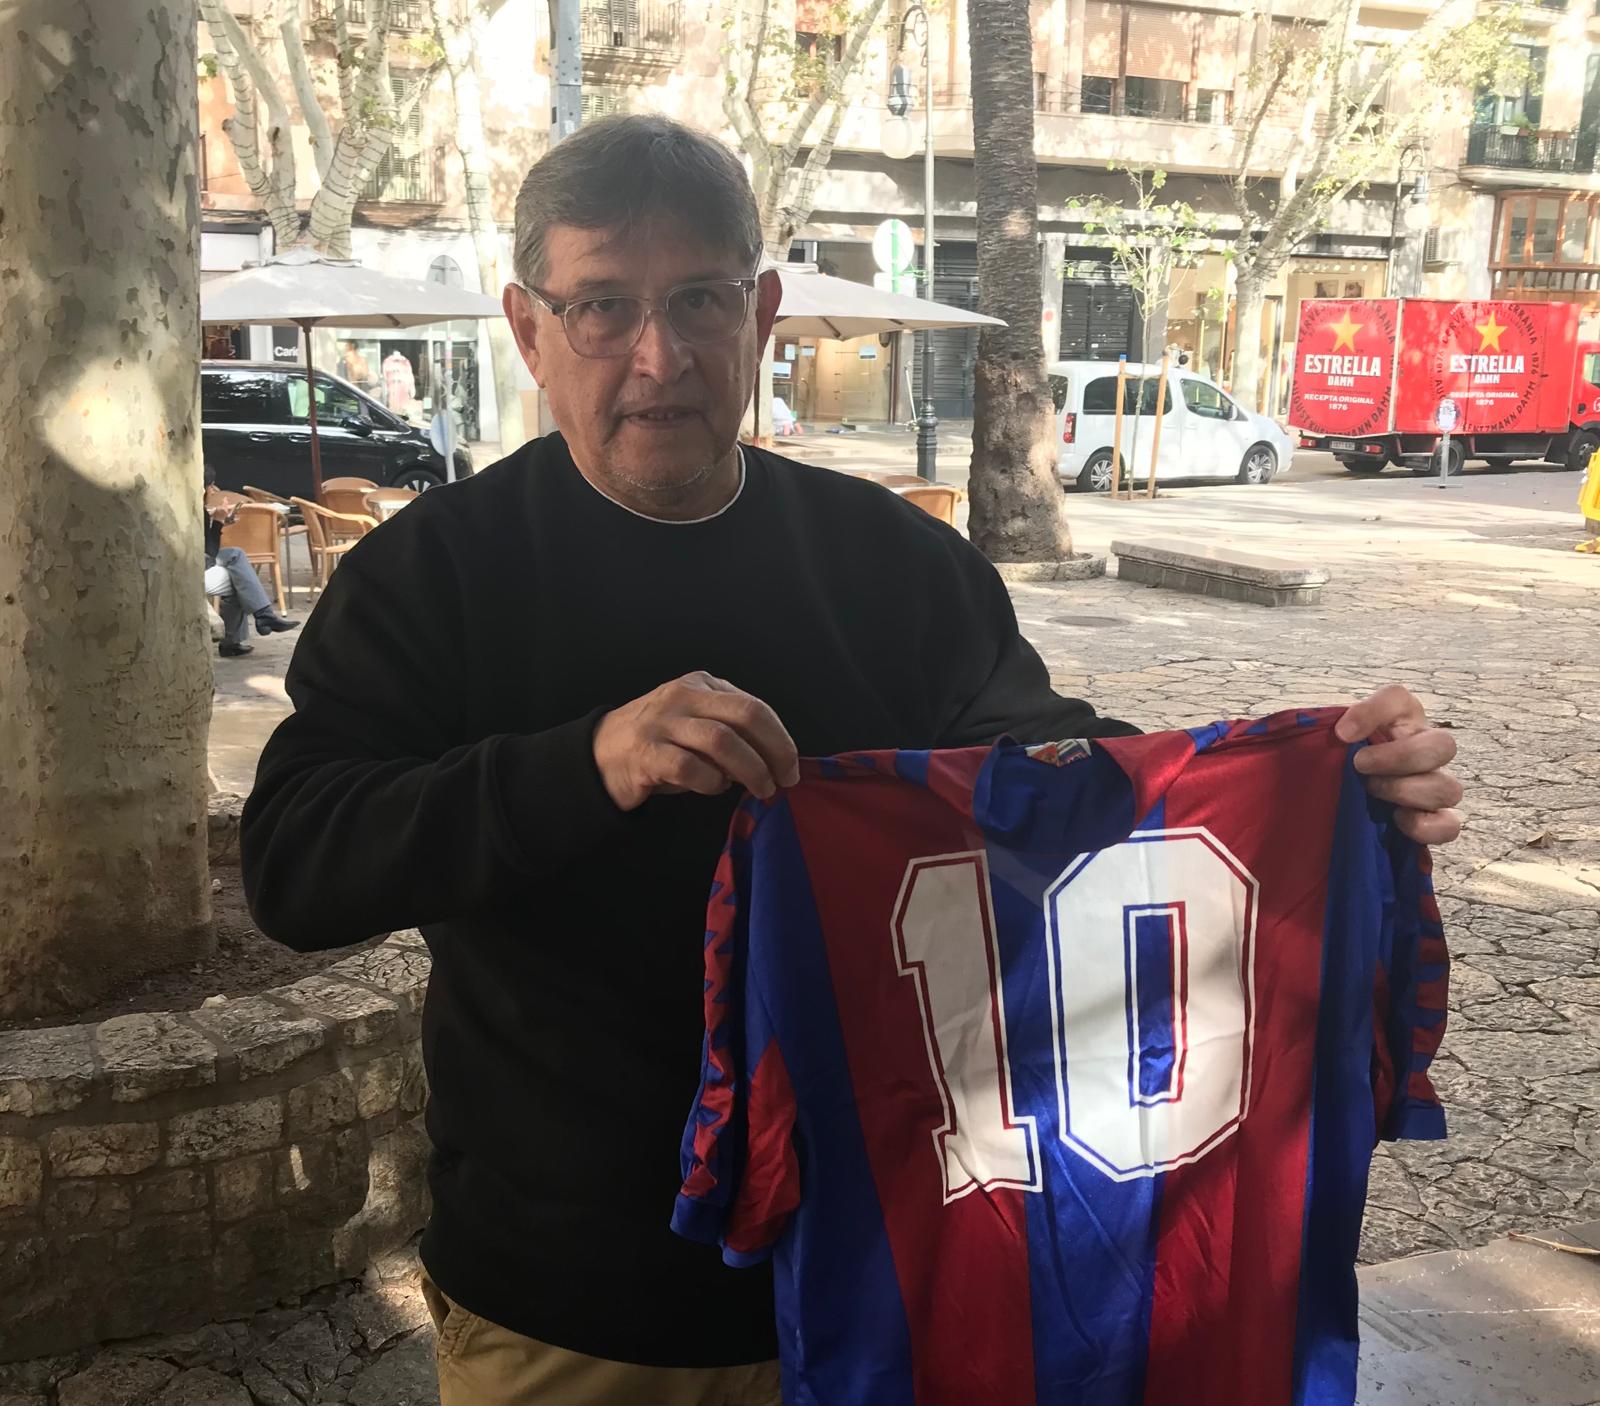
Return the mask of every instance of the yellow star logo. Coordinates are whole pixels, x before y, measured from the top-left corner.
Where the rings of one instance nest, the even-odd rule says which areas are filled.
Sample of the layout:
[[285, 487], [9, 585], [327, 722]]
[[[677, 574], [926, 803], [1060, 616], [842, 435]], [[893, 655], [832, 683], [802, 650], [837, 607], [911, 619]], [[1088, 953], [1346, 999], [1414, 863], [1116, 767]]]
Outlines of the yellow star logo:
[[1488, 350], [1492, 347], [1496, 351], [1501, 351], [1500, 338], [1509, 329], [1505, 326], [1497, 324], [1495, 314], [1491, 311], [1488, 321], [1483, 324], [1475, 324], [1475, 329], [1481, 336], [1480, 352]]
[[1360, 331], [1364, 324], [1356, 324], [1351, 319], [1349, 309], [1345, 309], [1341, 321], [1329, 324], [1331, 330], [1335, 333], [1333, 352], [1345, 349], [1355, 352], [1354, 342], [1356, 333]]

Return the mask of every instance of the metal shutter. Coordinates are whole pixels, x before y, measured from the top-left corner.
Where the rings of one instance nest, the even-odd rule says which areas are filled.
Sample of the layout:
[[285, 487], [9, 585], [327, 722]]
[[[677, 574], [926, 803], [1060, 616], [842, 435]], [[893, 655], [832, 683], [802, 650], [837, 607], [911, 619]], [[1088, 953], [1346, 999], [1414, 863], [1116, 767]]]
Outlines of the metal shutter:
[[1088, 0], [1084, 13], [1084, 44], [1083, 75], [1115, 78], [1120, 75], [1121, 59], [1123, 6], [1113, 0]]
[[1189, 83], [1193, 75], [1194, 43], [1187, 12], [1145, 5], [1134, 5], [1130, 10], [1126, 67], [1127, 76]]

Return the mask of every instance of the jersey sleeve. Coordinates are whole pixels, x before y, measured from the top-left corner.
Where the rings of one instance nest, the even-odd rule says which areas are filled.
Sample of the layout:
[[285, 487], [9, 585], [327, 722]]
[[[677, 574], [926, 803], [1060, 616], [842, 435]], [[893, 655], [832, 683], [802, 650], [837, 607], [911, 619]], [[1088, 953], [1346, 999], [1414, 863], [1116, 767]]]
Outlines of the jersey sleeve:
[[1404, 836], [1390, 824], [1385, 839], [1393, 888], [1385, 897], [1385, 920], [1380, 940], [1375, 998], [1374, 1092], [1379, 1136], [1385, 1139], [1440, 1139], [1446, 1135], [1444, 1112], [1428, 1071], [1446, 1030], [1449, 959], [1440, 913], [1433, 890], [1431, 852]]
[[700, 1083], [681, 1143], [682, 1184], [672, 1216], [673, 1230], [687, 1238], [721, 1245], [724, 1261], [739, 1268], [765, 1261], [799, 1201], [798, 1163], [793, 1141], [796, 1102], [770, 1016], [749, 971], [748, 885], [756, 803], [748, 801], [736, 812], [709, 899], [705, 946], [705, 1020]]

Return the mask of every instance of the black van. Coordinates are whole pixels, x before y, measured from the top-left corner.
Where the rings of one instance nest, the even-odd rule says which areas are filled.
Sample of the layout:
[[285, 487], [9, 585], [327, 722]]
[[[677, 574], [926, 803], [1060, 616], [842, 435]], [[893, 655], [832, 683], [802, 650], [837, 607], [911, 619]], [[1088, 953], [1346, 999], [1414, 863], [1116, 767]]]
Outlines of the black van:
[[[226, 361], [202, 362], [202, 432], [204, 455], [219, 488], [238, 492], [248, 485], [286, 497], [313, 497], [305, 370], [294, 366]], [[323, 478], [351, 476], [369, 479], [384, 487], [405, 487], [421, 492], [448, 481], [443, 455], [434, 449], [426, 432], [406, 422], [347, 382], [319, 371], [315, 375], [319, 437]], [[457, 479], [473, 473], [471, 455], [464, 445], [454, 447]]]

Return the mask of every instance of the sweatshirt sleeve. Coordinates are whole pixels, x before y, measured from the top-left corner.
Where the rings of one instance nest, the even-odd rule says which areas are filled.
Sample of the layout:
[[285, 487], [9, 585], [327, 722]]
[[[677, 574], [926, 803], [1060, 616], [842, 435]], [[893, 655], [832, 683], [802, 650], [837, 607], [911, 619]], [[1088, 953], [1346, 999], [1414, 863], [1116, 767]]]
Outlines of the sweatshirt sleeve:
[[1051, 688], [1048, 670], [1036, 650], [1021, 634], [1009, 593], [997, 571], [976, 549], [961, 541], [958, 546], [967, 589], [966, 609], [952, 612], [958, 624], [945, 639], [957, 663], [952, 672], [954, 709], [940, 729], [939, 747], [988, 745], [1004, 734], [1028, 744], [1073, 738], [1137, 735], [1140, 729], [1128, 723], [1099, 715], [1088, 702], [1058, 694]]
[[439, 573], [425, 583], [401, 570], [366, 576], [360, 550], [338, 567], [299, 640], [285, 683], [295, 711], [277, 728], [264, 750], [241, 823], [243, 881], [253, 916], [264, 933], [302, 951], [341, 946], [393, 930], [461, 917], [491, 907], [600, 845], [626, 818], [612, 803], [593, 760], [592, 735], [600, 710], [536, 733], [475, 737], [457, 705], [465, 667], [459, 633], [448, 628], [448, 612], [415, 598], [443, 584]]

